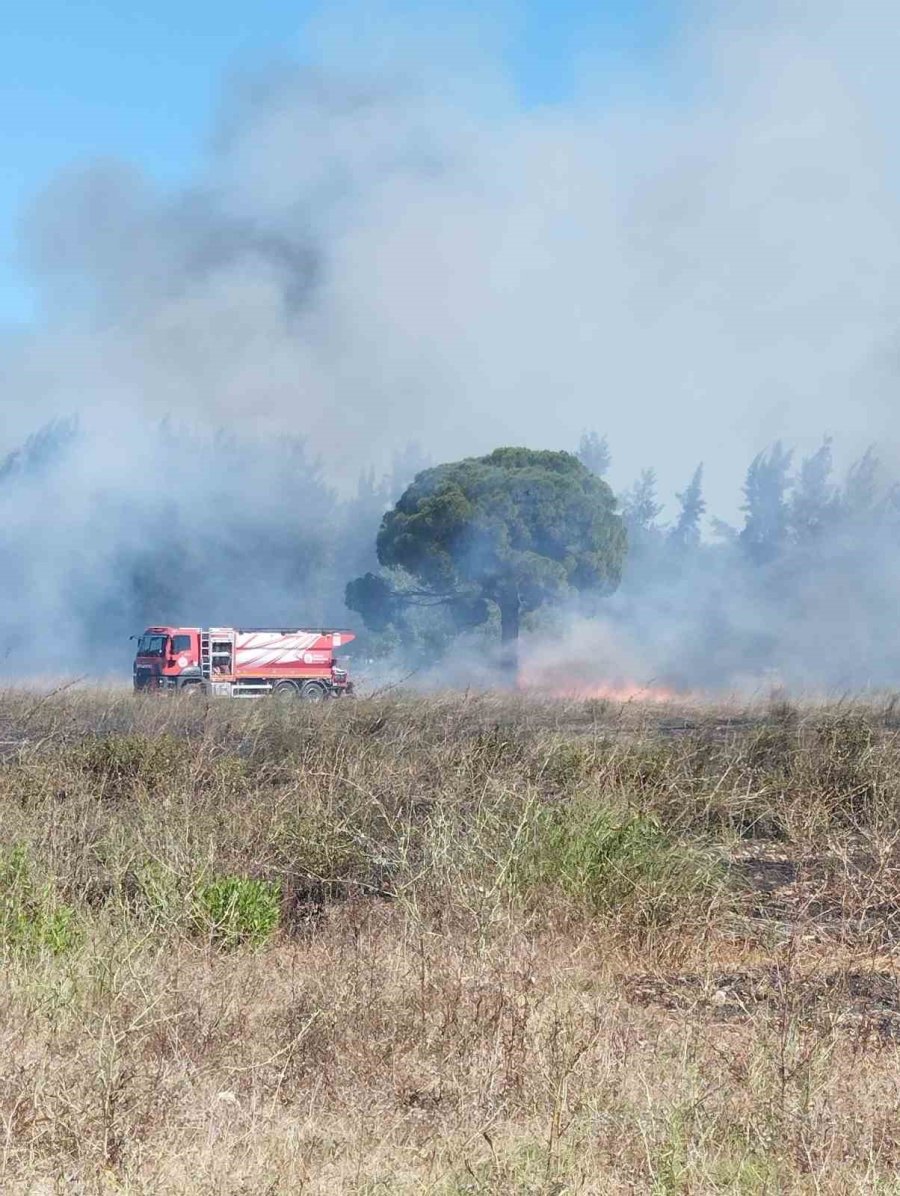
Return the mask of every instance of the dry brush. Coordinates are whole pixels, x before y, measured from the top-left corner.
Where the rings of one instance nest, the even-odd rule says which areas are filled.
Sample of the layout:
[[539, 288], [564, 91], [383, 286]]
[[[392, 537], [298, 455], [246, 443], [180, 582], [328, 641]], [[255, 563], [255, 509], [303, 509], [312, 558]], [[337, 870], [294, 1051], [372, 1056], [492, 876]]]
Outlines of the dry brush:
[[900, 721], [891, 703], [646, 708], [602, 702], [541, 702], [484, 695], [388, 698], [285, 709], [268, 704], [139, 699], [111, 692], [74, 690], [56, 695], [0, 693], [0, 1034], [0, 1186], [8, 1192], [359, 1193], [891, 1191], [900, 1152], [896, 1088], [900, 1003], [896, 954], [900, 893]]

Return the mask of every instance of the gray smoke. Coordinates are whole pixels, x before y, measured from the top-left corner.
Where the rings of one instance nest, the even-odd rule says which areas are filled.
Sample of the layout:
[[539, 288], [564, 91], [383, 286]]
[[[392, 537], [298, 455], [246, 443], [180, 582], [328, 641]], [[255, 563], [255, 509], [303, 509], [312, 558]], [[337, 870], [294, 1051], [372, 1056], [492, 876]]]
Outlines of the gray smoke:
[[[383, 493], [353, 525], [352, 496], [360, 470], [389, 471], [396, 450], [415, 440], [436, 460], [483, 452], [502, 442], [571, 448], [587, 426], [608, 432], [615, 451], [613, 482], [621, 489], [651, 463], [666, 495], [703, 459], [710, 507], [734, 520], [747, 459], [778, 437], [807, 452], [829, 431], [848, 461], [875, 440], [888, 467], [897, 461], [896, 379], [900, 260], [895, 72], [900, 31], [887, 3], [695, 4], [652, 92], [611, 101], [587, 53], [570, 100], [546, 107], [522, 107], [492, 52], [501, 31], [456, 20], [451, 39], [403, 14], [405, 28], [346, 10], [319, 22], [311, 64], [257, 71], [229, 84], [208, 159], [191, 188], [165, 192], [126, 162], [86, 162], [51, 181], [23, 219], [22, 254], [43, 297], [39, 325], [2, 341], [5, 406], [0, 444], [12, 450], [41, 424], [77, 414], [80, 430], [52, 467], [36, 466], [0, 485], [9, 585], [0, 612], [13, 644], [30, 623], [95, 644], [145, 608], [161, 575], [160, 617], [284, 619], [342, 618], [341, 583], [361, 566], [336, 551], [373, 534]], [[677, 581], [683, 601], [645, 604], [619, 638], [691, 672], [664, 644], [690, 627], [691, 661], [704, 658], [703, 611], [729, 584], [695, 595], [700, 576]], [[741, 622], [783, 617], [799, 675], [819, 650], [800, 601], [766, 603], [742, 582]], [[866, 617], [898, 574], [878, 541], [878, 580], [867, 584]], [[305, 572], [287, 546], [298, 537], [309, 541]], [[271, 440], [302, 444], [291, 464]], [[241, 446], [219, 453], [218, 436]]]

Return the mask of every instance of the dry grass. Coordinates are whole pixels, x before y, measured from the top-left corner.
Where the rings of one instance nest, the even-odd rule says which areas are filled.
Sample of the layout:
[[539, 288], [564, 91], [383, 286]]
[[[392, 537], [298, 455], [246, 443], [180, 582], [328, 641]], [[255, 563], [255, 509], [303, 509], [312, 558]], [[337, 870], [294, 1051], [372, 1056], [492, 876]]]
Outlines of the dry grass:
[[898, 1046], [900, 1042], [900, 723], [891, 705], [645, 708], [601, 703], [540, 703], [484, 696], [406, 697], [291, 708], [74, 691], [0, 693], [0, 1189], [5, 1192], [250, 1193], [899, 1192]]

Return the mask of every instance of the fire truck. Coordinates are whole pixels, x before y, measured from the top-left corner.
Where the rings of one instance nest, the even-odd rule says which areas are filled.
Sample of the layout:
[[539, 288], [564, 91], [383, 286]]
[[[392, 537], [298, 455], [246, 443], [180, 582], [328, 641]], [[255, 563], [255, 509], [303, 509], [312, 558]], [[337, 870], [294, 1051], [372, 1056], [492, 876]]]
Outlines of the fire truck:
[[240, 628], [224, 627], [202, 628], [150, 626], [138, 637], [133, 669], [134, 691], [160, 690], [233, 697], [271, 695], [277, 698], [301, 698], [315, 701], [352, 694], [354, 688], [346, 670], [339, 667], [334, 653], [356, 638], [353, 632], [344, 630], [277, 628]]

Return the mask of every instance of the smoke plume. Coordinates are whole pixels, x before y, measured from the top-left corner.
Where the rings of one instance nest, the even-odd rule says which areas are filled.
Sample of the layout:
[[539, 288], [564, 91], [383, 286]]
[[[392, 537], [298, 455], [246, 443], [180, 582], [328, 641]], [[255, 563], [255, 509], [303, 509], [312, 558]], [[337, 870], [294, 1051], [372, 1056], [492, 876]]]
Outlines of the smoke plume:
[[[39, 289], [42, 315], [31, 329], [2, 338], [5, 403], [0, 446], [13, 453], [41, 426], [54, 429], [11, 461], [0, 481], [0, 551], [6, 564], [0, 619], [10, 669], [56, 658], [60, 636], [85, 663], [111, 651], [134, 619], [343, 621], [342, 583], [363, 565], [391, 485], [379, 481], [410, 441], [432, 460], [479, 454], [505, 442], [570, 449], [586, 427], [607, 432], [614, 450], [612, 481], [622, 491], [649, 464], [668, 496], [702, 459], [709, 508], [736, 523], [747, 460], [778, 438], [807, 454], [829, 433], [845, 466], [875, 441], [886, 470], [897, 464], [898, 277], [897, 24], [886, 3], [785, 3], [691, 5], [651, 87], [615, 89], [586, 51], [565, 100], [541, 106], [522, 104], [503, 65], [501, 21], [453, 23], [453, 37], [406, 17], [403, 33], [346, 9], [314, 25], [308, 62], [253, 70], [227, 84], [208, 156], [190, 187], [165, 191], [126, 161], [84, 162], [50, 181], [23, 218], [22, 257]], [[863, 586], [849, 584], [848, 554], [829, 549], [827, 576], [835, 608], [810, 621], [809, 577], [766, 591], [721, 561], [684, 568], [641, 592], [627, 586], [610, 607], [619, 645], [633, 643], [642, 672], [679, 672], [688, 683], [737, 678], [754, 665], [755, 626], [777, 620], [789, 675], [830, 683], [861, 677], [890, 626], [900, 562], [881, 530], [861, 564]], [[821, 639], [842, 624], [841, 593], [851, 593], [858, 628], [832, 671], [822, 664]]]

